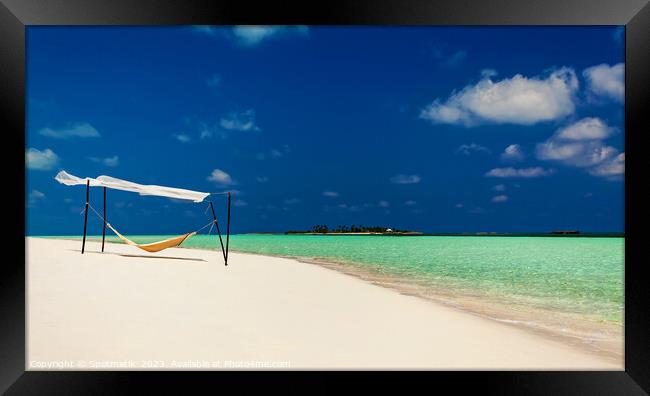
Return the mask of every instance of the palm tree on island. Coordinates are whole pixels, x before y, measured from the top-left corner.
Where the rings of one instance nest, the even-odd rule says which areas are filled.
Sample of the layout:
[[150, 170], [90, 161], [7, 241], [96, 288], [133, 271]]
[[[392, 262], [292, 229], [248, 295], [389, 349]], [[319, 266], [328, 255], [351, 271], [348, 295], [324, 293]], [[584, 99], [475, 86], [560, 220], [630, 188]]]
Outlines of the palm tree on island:
[[330, 229], [328, 225], [322, 224], [324, 225], [314, 225], [309, 231], [294, 230], [286, 231], [285, 234], [304, 234], [308, 235], [321, 234], [354, 235], [421, 235], [422, 233], [418, 232], [387, 227], [354, 225], [349, 226], [343, 225], [338, 225], [336, 228]]

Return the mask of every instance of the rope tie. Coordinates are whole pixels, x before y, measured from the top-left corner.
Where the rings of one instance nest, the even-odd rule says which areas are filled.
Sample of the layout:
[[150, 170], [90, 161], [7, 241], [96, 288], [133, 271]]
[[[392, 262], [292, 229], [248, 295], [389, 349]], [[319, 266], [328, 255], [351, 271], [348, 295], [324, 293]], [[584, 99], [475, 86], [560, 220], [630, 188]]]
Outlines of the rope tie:
[[198, 233], [204, 229], [211, 225], [213, 225], [214, 222], [212, 221], [208, 223], [195, 232]]

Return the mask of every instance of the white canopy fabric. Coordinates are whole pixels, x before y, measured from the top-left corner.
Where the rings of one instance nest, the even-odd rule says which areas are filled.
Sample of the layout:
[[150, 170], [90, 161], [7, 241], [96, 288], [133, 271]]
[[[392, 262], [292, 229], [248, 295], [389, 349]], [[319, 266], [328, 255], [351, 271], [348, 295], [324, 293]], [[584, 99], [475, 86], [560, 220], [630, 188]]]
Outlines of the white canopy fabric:
[[194, 202], [202, 202], [210, 193], [201, 192], [183, 189], [153, 185], [145, 185], [131, 182], [104, 175], [99, 176], [95, 179], [91, 178], [80, 178], [61, 170], [55, 177], [58, 182], [65, 185], [86, 185], [88, 180], [91, 187], [97, 187], [96, 186], [139, 193], [140, 195], [159, 196], [184, 200], [190, 200]]

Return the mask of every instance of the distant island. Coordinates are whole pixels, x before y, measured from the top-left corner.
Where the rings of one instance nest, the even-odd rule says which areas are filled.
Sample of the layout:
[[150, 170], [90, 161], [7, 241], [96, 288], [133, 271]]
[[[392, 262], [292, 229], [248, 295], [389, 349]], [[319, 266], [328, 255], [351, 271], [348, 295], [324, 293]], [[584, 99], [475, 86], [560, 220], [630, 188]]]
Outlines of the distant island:
[[340, 235], [424, 235], [420, 232], [405, 230], [400, 230], [395, 228], [374, 226], [370, 227], [366, 226], [354, 225], [349, 226], [341, 225], [334, 228], [330, 228], [326, 225], [314, 225], [311, 230], [303, 231], [305, 230], [289, 230], [284, 233], [288, 235], [291, 234], [314, 235], [318, 234], [333, 235], [333, 234]]
[[[334, 228], [330, 228], [326, 225], [315, 225], [309, 230], [292, 230], [286, 231], [282, 234], [289, 235], [384, 235], [407, 236], [473, 236], [496, 237], [625, 237], [625, 232], [584, 232], [577, 230], [555, 230], [547, 232], [496, 232], [492, 231], [482, 232], [453, 232], [449, 233], [441, 232], [436, 232], [432, 233], [386, 227], [372, 226], [373, 227], [355, 225], [347, 226], [338, 226]], [[276, 232], [255, 232], [252, 234], [279, 234]]]

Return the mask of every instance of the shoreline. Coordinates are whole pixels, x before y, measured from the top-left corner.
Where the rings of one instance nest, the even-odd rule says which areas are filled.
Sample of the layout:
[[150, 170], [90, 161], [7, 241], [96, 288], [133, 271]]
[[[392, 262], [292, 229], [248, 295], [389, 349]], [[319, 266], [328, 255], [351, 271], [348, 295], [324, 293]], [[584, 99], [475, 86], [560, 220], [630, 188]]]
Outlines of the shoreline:
[[414, 236], [425, 237], [429, 236], [442, 237], [528, 237], [579, 238], [625, 238], [625, 234], [613, 232], [609, 233], [583, 233], [573, 234], [551, 233], [471, 233], [428, 233], [416, 232], [394, 233], [339, 233], [335, 232], [329, 233], [320, 233], [306, 232], [302, 233], [294, 232], [252, 232], [239, 235], [296, 235], [327, 236], [342, 236], [349, 235], [362, 236], [366, 235], [371, 236]]
[[[516, 319], [510, 319], [496, 316], [500, 310], [503, 316], [509, 316], [511, 305], [500, 304], [482, 301], [463, 300], [464, 296], [459, 299], [459, 294], [455, 294], [450, 290], [452, 295], [441, 293], [427, 293], [420, 290], [413, 284], [414, 280], [387, 273], [379, 273], [358, 263], [346, 262], [338, 262], [332, 259], [270, 254], [231, 250], [240, 254], [267, 257], [274, 257], [295, 260], [302, 263], [314, 265], [335, 271], [373, 285], [395, 291], [401, 294], [417, 298], [430, 303], [443, 305], [462, 313], [472, 315], [532, 333], [553, 341], [559, 341], [575, 349], [614, 361], [623, 360], [623, 324], [609, 323], [604, 324], [614, 334], [611, 338], [619, 338], [621, 342], [614, 340], [605, 340], [605, 345], [601, 345], [602, 340], [594, 339], [587, 334], [574, 334], [566, 332], [561, 332], [557, 329], [533, 322], [529, 319], [536, 314], [542, 314], [556, 316], [579, 323], [583, 318], [578, 315], [573, 316], [555, 311], [545, 311], [526, 306], [522, 309], [531, 309], [524, 318]], [[589, 327], [585, 326], [578, 330], [589, 333]], [[596, 320], [590, 320], [590, 324], [603, 323]], [[200, 248], [184, 248], [188, 249], [209, 250]], [[564, 321], [557, 319], [558, 323]]]
[[[586, 353], [613, 362], [622, 361], [622, 332], [623, 326], [614, 325], [610, 327], [611, 332], [620, 332], [620, 345], [616, 342], [601, 346], [603, 340], [596, 337], [589, 338], [589, 333], [579, 336], [569, 333], [563, 334], [555, 329], [544, 328], [535, 323], [528, 322], [524, 319], [531, 316], [529, 311], [522, 319], [511, 320], [506, 317], [512, 317], [512, 311], [498, 312], [499, 306], [490, 306], [483, 301], [476, 301], [455, 295], [438, 291], [434, 293], [424, 293], [411, 283], [397, 276], [381, 273], [373, 273], [369, 268], [362, 268], [359, 264], [338, 262], [330, 259], [276, 255], [230, 250], [239, 255], [266, 258], [276, 258], [292, 260], [303, 263], [311, 264], [317, 267], [332, 270], [347, 277], [355, 278], [364, 283], [412, 297], [427, 303], [443, 306], [465, 315], [469, 315], [533, 334], [553, 342], [560, 342], [570, 348], [582, 353]], [[183, 250], [213, 253], [218, 251], [211, 249], [191, 247], [182, 248]], [[127, 246], [120, 242], [106, 241], [112, 245], [119, 246]], [[90, 237], [87, 242], [94, 242], [94, 238]], [[71, 238], [63, 240], [80, 241], [77, 239]], [[563, 319], [572, 320], [577, 318], [565, 317]], [[615, 352], [620, 349], [620, 353]]]

